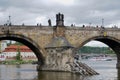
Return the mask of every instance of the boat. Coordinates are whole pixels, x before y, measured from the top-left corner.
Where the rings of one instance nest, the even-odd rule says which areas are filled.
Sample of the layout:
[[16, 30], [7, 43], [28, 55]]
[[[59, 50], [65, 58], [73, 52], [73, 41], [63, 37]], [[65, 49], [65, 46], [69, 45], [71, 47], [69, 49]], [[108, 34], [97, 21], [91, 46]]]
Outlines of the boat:
[[89, 59], [89, 60], [98, 61], [112, 61], [112, 58], [110, 57], [92, 57], [90, 58]]

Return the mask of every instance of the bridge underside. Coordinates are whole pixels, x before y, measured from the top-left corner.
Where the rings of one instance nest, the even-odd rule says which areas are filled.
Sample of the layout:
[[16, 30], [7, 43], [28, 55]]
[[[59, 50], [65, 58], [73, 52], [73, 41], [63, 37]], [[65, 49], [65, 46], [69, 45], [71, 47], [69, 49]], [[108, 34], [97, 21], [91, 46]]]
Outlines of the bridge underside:
[[17, 41], [21, 43], [22, 43], [30, 48], [35, 54], [37, 58], [40, 65], [43, 65], [44, 63], [44, 58], [41, 52], [40, 53], [40, 48], [35, 42], [28, 38], [22, 35], [19, 35], [13, 34], [11, 35], [0, 35], [0, 40], [12, 40]]
[[77, 49], [78, 49], [88, 42], [92, 40], [94, 40], [102, 42], [109, 46], [115, 53], [117, 56], [117, 63], [116, 67], [119, 68], [120, 68], [120, 41], [114, 38], [106, 36], [96, 36], [98, 37], [94, 37], [87, 40], [82, 43], [81, 46], [78, 47]]
[[104, 39], [100, 38], [102, 39], [95, 39], [98, 41], [102, 42], [106, 44], [113, 49], [114, 53], [115, 52], [117, 56], [117, 63], [116, 67], [119, 68], [120, 68], [120, 42], [119, 41], [111, 40], [113, 39], [102, 38]]

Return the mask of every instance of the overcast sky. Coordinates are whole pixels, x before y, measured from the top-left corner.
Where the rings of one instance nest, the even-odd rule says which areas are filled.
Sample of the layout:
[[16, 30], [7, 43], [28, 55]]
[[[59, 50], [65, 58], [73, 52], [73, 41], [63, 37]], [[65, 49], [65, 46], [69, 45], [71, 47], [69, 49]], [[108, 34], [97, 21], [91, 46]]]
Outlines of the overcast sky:
[[0, 24], [4, 24], [7, 22], [9, 14], [11, 17], [12, 24], [22, 24], [22, 23], [31, 25], [35, 25], [38, 23], [40, 23], [44, 25], [48, 25], [48, 21], [49, 17], [52, 21], [52, 24], [55, 25], [55, 15], [60, 12], [60, 13], [64, 14], [65, 24], [65, 25], [70, 26], [71, 24], [75, 24], [77, 26], [82, 26], [83, 24], [88, 25], [91, 23], [91, 25], [97, 25], [101, 26], [102, 24], [102, 19], [104, 19], [104, 23], [105, 27], [111, 27], [115, 25], [120, 26], [120, 0], [0, 0]]
[[9, 14], [11, 16], [11, 20], [13, 24], [22, 24], [22, 23], [34, 25], [38, 23], [42, 23], [44, 25], [48, 25], [47, 21], [48, 21], [49, 17], [52, 21], [52, 24], [55, 25], [55, 15], [60, 12], [64, 14], [65, 18], [65, 25], [77, 24], [76, 25], [76, 26], [80, 26], [84, 24], [89, 25], [90, 22], [92, 26], [93, 25], [101, 25], [102, 23], [102, 19], [104, 19], [104, 25], [107, 26], [113, 26], [115, 25], [120, 26], [120, 15], [119, 17], [120, 11], [120, 0], [0, 0], [0, 24], [5, 24], [8, 19]]

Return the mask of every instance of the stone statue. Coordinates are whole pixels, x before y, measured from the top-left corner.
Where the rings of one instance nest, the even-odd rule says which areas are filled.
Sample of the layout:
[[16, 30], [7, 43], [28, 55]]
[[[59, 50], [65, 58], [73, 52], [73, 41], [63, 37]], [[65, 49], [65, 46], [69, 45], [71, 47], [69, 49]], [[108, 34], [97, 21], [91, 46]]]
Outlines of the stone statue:
[[49, 19], [48, 22], [49, 26], [52, 26], [51, 21], [51, 19]]
[[59, 14], [56, 15], [57, 20], [62, 21], [63, 21], [64, 17], [64, 15], [59, 13]]
[[59, 13], [57, 14], [56, 15], [56, 22], [57, 24], [55, 25], [60, 26], [64, 26], [64, 15]]

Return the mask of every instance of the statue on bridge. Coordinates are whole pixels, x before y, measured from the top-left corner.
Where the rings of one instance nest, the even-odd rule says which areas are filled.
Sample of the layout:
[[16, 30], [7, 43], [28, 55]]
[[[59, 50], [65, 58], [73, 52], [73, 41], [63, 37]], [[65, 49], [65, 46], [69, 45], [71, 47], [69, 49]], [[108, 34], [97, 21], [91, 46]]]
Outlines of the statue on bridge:
[[60, 13], [56, 14], [56, 26], [64, 26], [64, 15]]
[[52, 26], [51, 19], [48, 20], [48, 25], [51, 26]]

